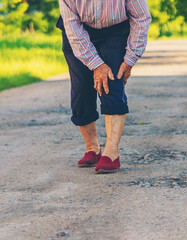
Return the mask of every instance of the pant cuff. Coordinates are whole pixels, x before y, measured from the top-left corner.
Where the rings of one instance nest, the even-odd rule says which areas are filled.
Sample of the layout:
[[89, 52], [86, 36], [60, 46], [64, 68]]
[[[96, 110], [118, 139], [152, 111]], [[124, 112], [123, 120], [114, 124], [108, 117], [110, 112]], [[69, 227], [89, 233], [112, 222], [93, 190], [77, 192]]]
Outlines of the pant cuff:
[[72, 121], [74, 125], [78, 126], [82, 126], [87, 125], [92, 122], [96, 121], [99, 117], [99, 116], [98, 112], [93, 113], [95, 114], [90, 115], [80, 118], [81, 117], [76, 117], [72, 116], [71, 118], [71, 122]]
[[127, 104], [123, 103], [125, 104], [121, 104], [105, 105], [100, 105], [101, 109], [101, 114], [113, 115], [117, 114], [121, 115], [129, 113], [129, 109]]

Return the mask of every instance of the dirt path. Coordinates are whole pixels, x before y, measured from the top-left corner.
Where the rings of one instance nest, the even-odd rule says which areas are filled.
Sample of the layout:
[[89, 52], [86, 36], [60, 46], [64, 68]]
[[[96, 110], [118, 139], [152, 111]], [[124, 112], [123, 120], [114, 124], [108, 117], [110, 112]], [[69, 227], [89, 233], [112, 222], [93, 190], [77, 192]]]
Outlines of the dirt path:
[[[47, 240], [69, 239], [77, 240], [184, 240], [187, 236], [185, 217], [186, 216], [185, 201], [186, 188], [187, 186], [185, 169], [186, 165], [187, 150], [187, 97], [186, 85], [187, 73], [185, 66], [187, 62], [187, 40], [179, 41], [168, 41], [150, 42], [143, 57], [133, 70], [133, 76], [129, 80], [127, 89], [130, 111], [126, 119], [126, 123], [120, 146], [121, 162], [121, 169], [117, 174], [103, 175], [96, 175], [93, 168], [83, 169], [77, 168], [77, 162], [83, 155], [85, 148], [80, 132], [70, 121], [71, 112], [69, 99], [70, 87], [69, 80], [40, 82], [35, 84], [5, 91], [0, 94], [0, 240], [34, 240], [38, 239]], [[97, 123], [100, 143], [105, 143], [106, 139], [104, 124], [104, 117], [102, 115]]]

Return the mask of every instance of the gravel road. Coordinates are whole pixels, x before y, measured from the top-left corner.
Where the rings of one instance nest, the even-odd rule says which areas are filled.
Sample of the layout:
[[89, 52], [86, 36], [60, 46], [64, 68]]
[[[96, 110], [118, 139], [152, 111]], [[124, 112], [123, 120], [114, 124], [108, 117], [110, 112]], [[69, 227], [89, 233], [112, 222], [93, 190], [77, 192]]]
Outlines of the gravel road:
[[[130, 112], [127, 116], [120, 147], [121, 167], [119, 173], [99, 175], [95, 174], [94, 168], [77, 168], [77, 161], [81, 158], [85, 151], [84, 143], [78, 128], [73, 125], [70, 120], [71, 113], [69, 100], [70, 92], [70, 84], [69, 79], [57, 76], [47, 81], [4, 91], [0, 93], [0, 240], [56, 240], [60, 239], [85, 240], [187, 240], [186, 201], [187, 173], [186, 175], [187, 142], [187, 40], [172, 40], [164, 41], [149, 42], [145, 53], [142, 58], [133, 69], [132, 75], [128, 82], [126, 89], [129, 103]], [[106, 139], [104, 124], [104, 116], [100, 115], [100, 119], [97, 121], [99, 141], [103, 150]]]

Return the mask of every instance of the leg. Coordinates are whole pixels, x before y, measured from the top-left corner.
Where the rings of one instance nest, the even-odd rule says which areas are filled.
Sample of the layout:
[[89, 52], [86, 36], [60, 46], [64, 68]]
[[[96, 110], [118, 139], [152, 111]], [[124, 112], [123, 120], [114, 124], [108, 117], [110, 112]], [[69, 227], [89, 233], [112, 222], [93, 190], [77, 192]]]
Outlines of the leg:
[[96, 165], [100, 159], [101, 157], [101, 152], [100, 147], [98, 141], [96, 127], [96, 121], [93, 122], [88, 124], [84, 126], [79, 126], [81, 132], [86, 145], [86, 152], [83, 158], [81, 158], [78, 162], [78, 166], [81, 167], [92, 167]]
[[62, 30], [63, 41], [63, 45], [62, 49], [69, 68], [70, 77], [71, 83], [71, 103], [72, 115], [71, 119], [73, 123], [77, 126], [84, 126], [89, 124], [97, 120], [99, 117], [97, 110], [97, 93], [95, 89], [94, 90], [93, 72], [88, 69], [82, 62], [75, 57], [72, 50], [68, 40], [65, 32], [63, 31]]
[[96, 120], [98, 119], [97, 104], [96, 106], [97, 100], [97, 92], [94, 88], [93, 76], [93, 72], [88, 69], [83, 63], [76, 58], [73, 53], [65, 32], [66, 31], [62, 31], [63, 41], [63, 45], [62, 49], [65, 57], [68, 64], [71, 80], [71, 101], [72, 115], [71, 119], [74, 124], [79, 127], [80, 130], [86, 145], [86, 152], [93, 151], [97, 154], [101, 153], [97, 137], [96, 124]]
[[125, 114], [122, 115], [105, 115], [105, 124], [106, 128], [107, 140], [105, 148], [103, 154], [103, 156], [107, 156], [111, 158], [113, 162], [119, 155], [118, 152], [118, 148], [120, 141], [124, 125], [125, 119]]
[[107, 156], [114, 164], [118, 164], [113, 169], [119, 167], [119, 162], [117, 159], [119, 158], [118, 149], [123, 129], [125, 120], [125, 114], [129, 113], [127, 102], [127, 98], [125, 92], [125, 87], [123, 78], [118, 80], [116, 77], [120, 66], [123, 61], [123, 59], [125, 52], [126, 43], [125, 38], [127, 41], [128, 33], [123, 35], [116, 35], [110, 36], [105, 40], [103, 44], [100, 45], [99, 50], [102, 58], [109, 67], [111, 67], [115, 80], [112, 81], [108, 79], [109, 90], [109, 94], [105, 93], [103, 88], [103, 94], [100, 98], [101, 102], [101, 113], [105, 115], [105, 120], [107, 139], [106, 145], [103, 153], [103, 157], [100, 163], [96, 166], [96, 171], [102, 168], [108, 171], [114, 170], [109, 168], [109, 166], [106, 166]]
[[93, 122], [87, 125], [83, 126], [79, 126], [81, 133], [83, 137], [84, 141], [86, 145], [86, 152], [93, 151], [97, 154], [99, 154], [100, 150], [99, 144], [98, 142], [96, 126], [96, 121]]

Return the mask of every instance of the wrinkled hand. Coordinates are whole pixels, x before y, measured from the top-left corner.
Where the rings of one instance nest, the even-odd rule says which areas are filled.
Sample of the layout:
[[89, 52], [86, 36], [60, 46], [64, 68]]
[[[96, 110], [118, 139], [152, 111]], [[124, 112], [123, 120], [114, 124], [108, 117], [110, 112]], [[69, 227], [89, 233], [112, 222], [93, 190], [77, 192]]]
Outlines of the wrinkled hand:
[[125, 84], [127, 83], [127, 79], [131, 76], [131, 71], [132, 67], [125, 62], [124, 61], [121, 65], [117, 75], [117, 78], [120, 79], [123, 77]]
[[103, 87], [107, 95], [109, 93], [108, 82], [108, 77], [112, 80], [114, 80], [114, 78], [111, 68], [107, 65], [103, 63], [103, 64], [99, 66], [99, 67], [94, 70], [94, 87], [98, 92], [101, 97], [102, 95], [102, 87]]

